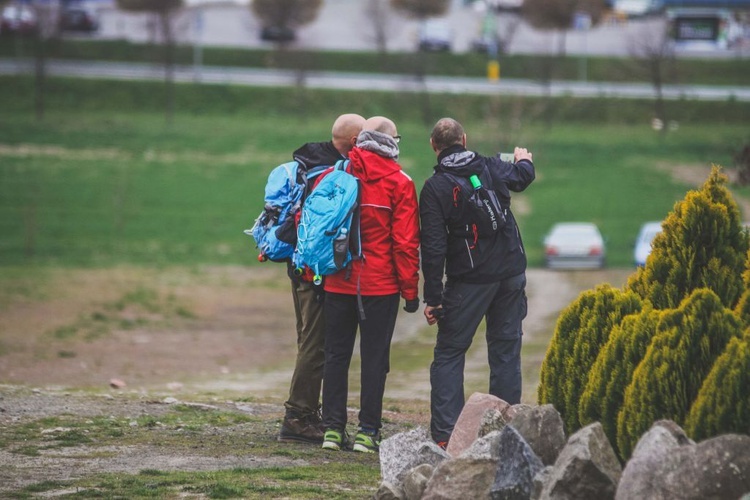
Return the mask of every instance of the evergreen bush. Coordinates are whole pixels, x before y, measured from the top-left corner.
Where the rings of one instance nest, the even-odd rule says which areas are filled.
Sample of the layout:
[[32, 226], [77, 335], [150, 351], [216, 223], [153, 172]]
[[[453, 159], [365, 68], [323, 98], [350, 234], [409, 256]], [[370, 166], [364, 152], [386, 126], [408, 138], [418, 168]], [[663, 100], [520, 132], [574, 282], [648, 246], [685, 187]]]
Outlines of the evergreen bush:
[[630, 384], [634, 370], [642, 360], [656, 332], [661, 312], [655, 310], [647, 302], [640, 313], [626, 316], [620, 325], [615, 326], [590, 371], [587, 383], [580, 400], [579, 419], [582, 427], [596, 421], [601, 423], [604, 431], [617, 453], [617, 417], [623, 403], [623, 397], [626, 387]]
[[742, 329], [741, 322], [732, 311], [725, 308], [717, 294], [704, 288], [696, 290], [676, 309], [663, 312], [657, 327], [657, 331], [642, 360], [633, 373], [632, 381], [625, 390], [623, 406], [618, 417], [617, 442], [621, 455], [627, 459], [640, 436], [650, 428], [654, 421], [661, 419], [670, 419], [682, 426], [706, 377], [731, 338], [740, 336]]
[[585, 291], [570, 305], [565, 309], [559, 318], [554, 334], [542, 365], [538, 395], [539, 404], [553, 404], [562, 416], [567, 432], [571, 433], [581, 427], [578, 416], [579, 399], [586, 384], [590, 367], [596, 359], [602, 346], [606, 343], [614, 326], [620, 323], [622, 318], [641, 309], [641, 301], [635, 293], [612, 288], [609, 284], [604, 284], [591, 291]]
[[735, 433], [750, 434], [750, 330], [747, 330], [743, 338], [733, 338], [722, 355], [717, 359], [702, 386], [686, 420], [685, 429], [687, 434], [698, 441], [723, 433]]
[[741, 296], [735, 309], [735, 312], [744, 323], [746, 326], [750, 326], [750, 249], [748, 252], [744, 271], [742, 275], [744, 286], [744, 291]]
[[674, 211], [670, 213], [663, 223], [663, 232], [654, 240], [652, 254], [646, 267], [640, 268], [628, 281], [627, 288], [634, 291], [643, 298], [650, 300], [656, 309], [675, 309], [685, 297], [697, 288], [708, 288], [716, 293], [723, 304], [730, 308], [735, 307], [743, 290], [742, 272], [749, 246], [747, 233], [743, 230], [739, 210], [726, 186], [727, 179], [715, 165], [709, 177], [700, 190], [689, 192], [683, 200], [675, 204]]

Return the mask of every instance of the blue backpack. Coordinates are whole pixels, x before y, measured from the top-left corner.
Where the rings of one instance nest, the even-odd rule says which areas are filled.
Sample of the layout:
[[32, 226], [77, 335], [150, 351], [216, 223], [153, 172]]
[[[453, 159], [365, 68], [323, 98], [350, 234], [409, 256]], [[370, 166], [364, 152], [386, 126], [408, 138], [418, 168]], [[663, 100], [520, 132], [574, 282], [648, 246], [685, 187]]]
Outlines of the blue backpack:
[[[282, 261], [292, 257], [295, 249], [294, 234], [294, 221], [295, 213], [299, 210], [305, 189], [305, 183], [298, 182], [298, 169], [299, 165], [295, 160], [278, 166], [271, 171], [265, 188], [264, 209], [256, 219], [251, 229], [247, 229], [243, 232], [253, 237], [260, 252], [257, 260], [262, 262], [267, 260]], [[292, 238], [286, 236], [290, 227]]]
[[314, 272], [313, 283], [320, 284], [324, 275], [332, 274], [346, 267], [352, 260], [361, 256], [361, 248], [359, 230], [359, 180], [347, 171], [349, 160], [343, 160], [336, 163], [334, 170], [325, 175], [307, 197], [301, 210], [301, 214], [297, 230], [297, 245], [293, 260], [298, 269], [307, 266]]

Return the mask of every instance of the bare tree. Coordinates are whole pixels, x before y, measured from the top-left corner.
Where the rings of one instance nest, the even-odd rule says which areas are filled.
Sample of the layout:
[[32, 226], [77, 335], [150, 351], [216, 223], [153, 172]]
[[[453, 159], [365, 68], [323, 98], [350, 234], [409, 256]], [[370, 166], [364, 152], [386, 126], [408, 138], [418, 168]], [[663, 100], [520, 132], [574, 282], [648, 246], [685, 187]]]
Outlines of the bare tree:
[[654, 106], [655, 117], [663, 126], [662, 131], [667, 132], [667, 115], [665, 103], [663, 97], [663, 86], [676, 78], [676, 60], [669, 28], [669, 21], [665, 19], [654, 19], [630, 40], [629, 52], [632, 58], [634, 71], [642, 73], [652, 82], [656, 95]]
[[163, 61], [165, 69], [165, 77], [166, 117], [167, 123], [172, 123], [174, 112], [174, 91], [175, 41], [175, 35], [173, 25], [173, 19], [183, 5], [183, 0], [116, 0], [118, 8], [125, 11], [150, 13], [156, 17], [160, 30], [164, 49], [163, 54]]
[[316, 19], [323, 2], [320, 0], [252, 0], [250, 6], [253, 13], [267, 26], [294, 29], [309, 23]]
[[389, 6], [389, 0], [369, 0], [364, 7], [363, 16], [363, 22], [367, 24], [371, 27], [371, 37], [376, 46], [378, 53], [383, 54], [387, 53], [388, 46], [388, 41], [392, 34], [397, 31], [396, 21]]
[[391, 4], [394, 9], [401, 11], [411, 18], [423, 20], [433, 17], [438, 17], [446, 14], [450, 5], [450, 0], [391, 0]]
[[559, 32], [559, 42], [558, 51], [560, 55], [565, 55], [565, 37], [567, 30], [573, 26], [574, 19], [577, 14], [589, 14], [593, 25], [597, 24], [602, 18], [607, 9], [606, 0], [525, 0], [522, 9], [522, 16], [533, 27], [542, 30], [554, 30]]

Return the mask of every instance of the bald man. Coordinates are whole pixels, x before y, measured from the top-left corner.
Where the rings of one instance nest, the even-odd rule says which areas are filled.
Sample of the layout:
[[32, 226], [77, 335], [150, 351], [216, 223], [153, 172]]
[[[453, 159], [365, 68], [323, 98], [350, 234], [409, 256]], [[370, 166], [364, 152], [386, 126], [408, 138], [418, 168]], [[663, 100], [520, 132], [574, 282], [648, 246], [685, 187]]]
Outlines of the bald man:
[[338, 451], [348, 445], [346, 430], [347, 419], [348, 373], [358, 328], [360, 333], [361, 380], [359, 426], [353, 445], [353, 451], [374, 453], [379, 450], [383, 395], [389, 366], [390, 346], [401, 297], [405, 300], [407, 313], [418, 310], [419, 235], [418, 206], [415, 186], [411, 178], [405, 174], [397, 162], [400, 138], [395, 124], [387, 118], [379, 116], [366, 120], [350, 154], [350, 172], [358, 178], [360, 187], [360, 233], [363, 258], [352, 262], [351, 267], [325, 277], [325, 367], [323, 391], [323, 423], [326, 429], [322, 448]]
[[[294, 273], [294, 267], [290, 261], [288, 266], [295, 312], [298, 350], [295, 367], [290, 386], [289, 397], [285, 404], [285, 415], [277, 440], [284, 442], [322, 443], [324, 432], [321, 420], [320, 401], [324, 361], [324, 345], [323, 288], [312, 283], [312, 275], [308, 272], [298, 276]], [[336, 119], [332, 127], [331, 141], [307, 143], [293, 152], [293, 159], [298, 162], [300, 171], [305, 172], [315, 167], [334, 165], [337, 161], [347, 158], [365, 122], [365, 118], [356, 114], [343, 114]]]

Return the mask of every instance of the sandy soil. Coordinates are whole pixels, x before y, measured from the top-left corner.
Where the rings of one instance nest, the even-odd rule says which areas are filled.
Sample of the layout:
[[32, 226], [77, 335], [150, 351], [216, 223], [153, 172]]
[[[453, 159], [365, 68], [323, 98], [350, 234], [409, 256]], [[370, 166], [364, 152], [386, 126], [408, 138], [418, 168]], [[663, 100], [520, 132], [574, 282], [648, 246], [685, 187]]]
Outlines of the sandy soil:
[[[295, 355], [294, 317], [287, 279], [279, 265], [259, 268], [232, 267], [160, 270], [133, 268], [35, 271], [32, 275], [4, 276], [0, 294], [0, 385], [0, 426], [61, 414], [99, 415], [160, 414], [168, 397], [184, 400], [204, 399], [209, 395], [234, 411], [281, 416]], [[557, 272], [533, 269], [528, 272], [529, 315], [524, 323], [524, 342], [544, 346], [551, 335], [558, 313], [583, 290], [604, 282], [620, 287], [632, 270]], [[106, 470], [133, 472], [146, 468], [201, 470], [237, 466], [237, 457], [163, 457], [164, 449], [128, 448], [113, 453], [114, 458], [85, 460], [85, 450], [76, 450], [84, 459], [77, 461], [76, 475]], [[71, 473], [51, 452], [38, 457], [23, 457], [0, 448], [0, 483], [17, 486], [50, 477], [71, 478]], [[428, 364], [425, 369], [391, 370], [386, 393], [388, 401], [429, 399]], [[422, 315], [400, 312], [394, 337], [393, 352], [420, 339], [429, 345], [435, 329], [427, 326]], [[488, 375], [481, 331], [467, 360], [467, 387], [483, 387]], [[537, 373], [545, 351], [537, 347], [524, 357], [524, 373]], [[524, 402], [534, 403], [536, 380], [531, 376], [524, 387]], [[351, 385], [355, 396], [357, 385], [355, 372]], [[115, 389], [109, 384], [119, 381], [126, 385]]]

